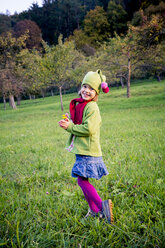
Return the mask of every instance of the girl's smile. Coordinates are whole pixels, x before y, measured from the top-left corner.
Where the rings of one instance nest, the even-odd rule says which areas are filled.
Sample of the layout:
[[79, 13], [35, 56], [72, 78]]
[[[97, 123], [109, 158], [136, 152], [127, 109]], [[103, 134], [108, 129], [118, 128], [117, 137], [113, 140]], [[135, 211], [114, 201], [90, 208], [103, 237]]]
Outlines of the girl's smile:
[[81, 89], [81, 95], [84, 100], [88, 101], [93, 99], [96, 95], [96, 91], [88, 85], [84, 84], [82, 88]]

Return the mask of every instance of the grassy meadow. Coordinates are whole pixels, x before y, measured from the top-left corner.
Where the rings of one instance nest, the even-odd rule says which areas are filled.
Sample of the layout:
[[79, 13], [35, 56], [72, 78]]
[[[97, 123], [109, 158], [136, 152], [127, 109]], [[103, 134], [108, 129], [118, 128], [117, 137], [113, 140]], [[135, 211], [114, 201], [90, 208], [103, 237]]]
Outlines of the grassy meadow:
[[[111, 225], [97, 219], [92, 219], [85, 225], [78, 221], [87, 213], [88, 206], [81, 191], [76, 182], [70, 175], [75, 156], [64, 149], [69, 134], [59, 127], [58, 123], [62, 115], [59, 96], [50, 97], [43, 99], [30, 100], [22, 101], [21, 106], [16, 110], [11, 110], [7, 105], [7, 110], [3, 111], [3, 104], [0, 104], [0, 246], [9, 247], [48, 248], [52, 247], [67, 248], [85, 248], [128, 247], [132, 248], [147, 247], [163, 248], [165, 243], [165, 228], [164, 224], [165, 194], [165, 81], [160, 82], [154, 81], [143, 81], [131, 85], [131, 99], [126, 99], [126, 89], [121, 89], [112, 88], [109, 94], [101, 94], [98, 103], [102, 115], [101, 143], [104, 161], [110, 174], [98, 181], [91, 178], [91, 183], [95, 186], [103, 200], [111, 198], [113, 202], [115, 223]], [[68, 111], [69, 102], [77, 94], [63, 95], [64, 107], [64, 113]]]

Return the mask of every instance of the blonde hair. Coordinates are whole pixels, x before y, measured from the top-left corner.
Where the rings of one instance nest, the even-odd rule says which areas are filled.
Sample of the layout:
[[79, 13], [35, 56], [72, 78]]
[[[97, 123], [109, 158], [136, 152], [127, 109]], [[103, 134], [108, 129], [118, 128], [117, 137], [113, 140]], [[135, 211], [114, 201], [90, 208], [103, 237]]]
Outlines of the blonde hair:
[[97, 102], [98, 100], [98, 96], [100, 96], [96, 93], [95, 97], [92, 99], [92, 101]]

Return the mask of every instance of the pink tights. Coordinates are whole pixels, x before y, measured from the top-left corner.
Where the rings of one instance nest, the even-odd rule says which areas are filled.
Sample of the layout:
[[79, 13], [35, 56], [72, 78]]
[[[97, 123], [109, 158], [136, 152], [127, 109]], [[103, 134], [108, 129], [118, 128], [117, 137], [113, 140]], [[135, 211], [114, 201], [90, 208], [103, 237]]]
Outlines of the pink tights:
[[93, 185], [89, 183], [88, 179], [80, 176], [78, 176], [78, 184], [81, 188], [88, 203], [91, 210], [97, 213], [98, 212], [102, 210], [102, 201], [96, 190]]

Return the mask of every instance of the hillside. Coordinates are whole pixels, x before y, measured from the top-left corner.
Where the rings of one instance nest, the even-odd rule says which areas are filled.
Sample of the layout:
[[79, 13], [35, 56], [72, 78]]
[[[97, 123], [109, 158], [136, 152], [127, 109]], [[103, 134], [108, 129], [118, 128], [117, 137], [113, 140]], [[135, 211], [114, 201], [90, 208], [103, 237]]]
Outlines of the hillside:
[[[131, 99], [126, 98], [126, 89], [111, 88], [110, 93], [106, 95], [102, 93], [99, 98], [98, 104], [100, 108], [102, 118], [101, 139], [104, 160], [110, 174], [98, 181], [92, 180], [103, 200], [109, 198], [113, 200], [115, 222], [113, 226], [107, 224], [97, 219], [91, 220], [87, 225], [83, 225], [78, 221], [86, 214], [88, 207], [82, 193], [75, 180], [70, 175], [74, 160], [74, 155], [66, 152], [64, 148], [68, 135], [65, 131], [59, 128], [58, 123], [62, 115], [59, 96], [50, 97], [43, 99], [29, 100], [23, 101], [20, 107], [15, 111], [8, 108], [4, 112], [2, 103], [0, 106], [0, 181], [1, 185], [0, 202], [1, 217], [0, 222], [0, 245], [7, 247], [98, 247], [116, 247], [164, 247], [164, 222], [163, 215], [165, 186], [164, 182], [165, 172], [164, 168], [165, 162], [165, 80], [160, 83], [154, 81], [145, 81], [141, 83], [137, 83], [131, 86]], [[75, 94], [63, 95], [64, 103], [64, 111], [68, 112], [68, 106], [71, 99], [78, 96]]]

